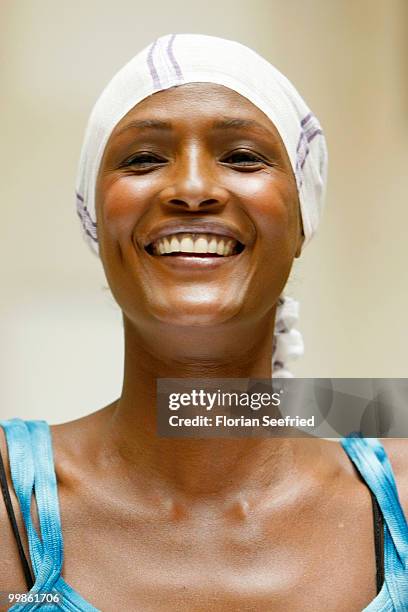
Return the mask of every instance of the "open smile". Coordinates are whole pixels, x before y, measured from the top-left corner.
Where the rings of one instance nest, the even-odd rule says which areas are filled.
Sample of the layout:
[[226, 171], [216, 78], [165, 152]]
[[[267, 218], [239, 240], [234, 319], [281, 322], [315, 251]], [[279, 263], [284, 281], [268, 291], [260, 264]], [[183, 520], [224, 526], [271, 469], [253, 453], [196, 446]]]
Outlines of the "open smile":
[[217, 233], [208, 228], [203, 228], [194, 227], [193, 232], [181, 227], [159, 232], [155, 237], [144, 246], [145, 251], [152, 257], [172, 266], [208, 268], [216, 267], [228, 261], [236, 260], [245, 249], [245, 245], [230, 231], [223, 233]]

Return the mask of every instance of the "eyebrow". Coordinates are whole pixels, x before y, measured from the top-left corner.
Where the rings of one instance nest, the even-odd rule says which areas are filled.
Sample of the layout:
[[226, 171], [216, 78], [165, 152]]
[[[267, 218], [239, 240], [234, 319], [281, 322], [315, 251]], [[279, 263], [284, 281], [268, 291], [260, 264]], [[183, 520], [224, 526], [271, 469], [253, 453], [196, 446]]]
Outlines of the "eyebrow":
[[123, 126], [123, 128], [118, 131], [118, 135], [126, 131], [130, 128], [145, 129], [168, 130], [172, 130], [172, 125], [170, 122], [156, 119], [144, 119], [142, 120], [134, 120], [130, 122]]
[[225, 117], [221, 120], [216, 120], [213, 124], [213, 129], [233, 129], [250, 128], [254, 128], [262, 131], [270, 136], [272, 132], [256, 120], [239, 118]]
[[[271, 137], [272, 131], [268, 129], [256, 120], [230, 117], [224, 117], [223, 119], [215, 120], [212, 125], [212, 129], [218, 130], [250, 128], [259, 130]], [[169, 131], [173, 129], [172, 123], [169, 121], [154, 119], [142, 119], [130, 121], [118, 131], [118, 135], [131, 128], [135, 128], [141, 130], [145, 129], [164, 130]]]

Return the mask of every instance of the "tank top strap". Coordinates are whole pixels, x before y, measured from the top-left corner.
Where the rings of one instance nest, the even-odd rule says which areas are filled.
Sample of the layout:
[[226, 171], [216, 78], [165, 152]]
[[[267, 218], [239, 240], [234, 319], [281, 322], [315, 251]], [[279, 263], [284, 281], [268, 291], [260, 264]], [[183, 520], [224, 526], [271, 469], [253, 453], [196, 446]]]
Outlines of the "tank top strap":
[[13, 485], [19, 504], [27, 534], [31, 559], [35, 576], [41, 567], [42, 557], [42, 544], [34, 527], [31, 518], [31, 501], [34, 485], [34, 463], [32, 453], [30, 435], [27, 427], [24, 421], [16, 418], [6, 421], [1, 421], [1, 425], [5, 433], [8, 450], [10, 468]]
[[[24, 421], [19, 418], [0, 422], [6, 434], [11, 474], [14, 488], [18, 499], [27, 533], [31, 558], [35, 576], [35, 583], [30, 592], [51, 592], [61, 573], [63, 560], [63, 547], [56, 478], [54, 464], [50, 431], [48, 424], [44, 421]], [[41, 538], [38, 534], [34, 526], [31, 513], [31, 506], [33, 494], [35, 495]]]
[[341, 440], [342, 446], [375, 496], [377, 500], [384, 518], [384, 564], [385, 588], [392, 603], [394, 610], [403, 612], [407, 610], [408, 600], [408, 525], [400, 501], [394, 475], [391, 464], [384, 448], [380, 441], [375, 438], [365, 438], [359, 433], [353, 433]]

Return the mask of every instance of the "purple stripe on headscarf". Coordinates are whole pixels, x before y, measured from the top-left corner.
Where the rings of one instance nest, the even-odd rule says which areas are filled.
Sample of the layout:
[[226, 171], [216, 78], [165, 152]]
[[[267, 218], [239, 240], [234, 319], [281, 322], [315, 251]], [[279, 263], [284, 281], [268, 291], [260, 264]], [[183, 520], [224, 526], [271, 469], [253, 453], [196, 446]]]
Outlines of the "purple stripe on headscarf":
[[95, 242], [97, 243], [98, 241], [96, 233], [96, 229], [92, 234], [92, 231], [88, 229], [86, 221], [80, 211], [80, 210], [77, 209], [77, 213], [81, 221], [83, 228], [84, 232]]
[[305, 124], [313, 117], [313, 113], [311, 112], [309, 112], [301, 121], [301, 125], [303, 128]]
[[[321, 136], [324, 132], [320, 129], [316, 129], [307, 139], [307, 142], [310, 143], [316, 136], [320, 134]], [[309, 147], [307, 147], [303, 159], [300, 164], [300, 169], [303, 169], [305, 162], [310, 151]]]
[[94, 237], [85, 227], [84, 229], [85, 233], [96, 243], [98, 243], [98, 241], [97, 237]]
[[77, 191], [76, 195], [77, 199], [77, 213], [81, 221], [83, 228], [84, 232], [96, 243], [98, 243], [97, 232], [97, 225], [92, 219], [88, 210], [84, 203], [84, 199]]
[[180, 66], [176, 60], [174, 54], [173, 49], [173, 45], [176, 35], [177, 34], [173, 34], [170, 39], [168, 44], [167, 51], [169, 57], [172, 65], [176, 73], [177, 78], [180, 82], [184, 79], [183, 78], [182, 72]]
[[307, 141], [310, 143], [316, 136], [320, 134], [322, 135], [323, 133], [324, 132], [320, 129], [315, 129], [311, 134], [307, 135]]
[[84, 203], [84, 198], [78, 193], [76, 193], [77, 201], [77, 208], [82, 220], [84, 216], [85, 217], [89, 224], [96, 228], [97, 224], [93, 221], [87, 208], [85, 204]]
[[152, 43], [148, 55], [147, 62], [153, 82], [154, 88], [156, 89], [160, 89], [161, 87], [160, 79], [158, 73], [154, 64], [153, 55], [157, 42], [157, 40]]
[[306, 144], [307, 141], [305, 132], [302, 130], [299, 138], [297, 147], [296, 152], [299, 153], [301, 146]]
[[[295, 174], [298, 187], [300, 189], [303, 183], [302, 171], [310, 151], [308, 144], [318, 135], [323, 135], [323, 132], [318, 122], [312, 113], [310, 113], [304, 117], [301, 122], [301, 132], [296, 151], [297, 155], [296, 168]], [[305, 126], [313, 119], [312, 125], [305, 129]]]
[[310, 153], [310, 149], [308, 148], [306, 151], [306, 152], [302, 161], [300, 164], [300, 169], [303, 169], [305, 162], [309, 153]]

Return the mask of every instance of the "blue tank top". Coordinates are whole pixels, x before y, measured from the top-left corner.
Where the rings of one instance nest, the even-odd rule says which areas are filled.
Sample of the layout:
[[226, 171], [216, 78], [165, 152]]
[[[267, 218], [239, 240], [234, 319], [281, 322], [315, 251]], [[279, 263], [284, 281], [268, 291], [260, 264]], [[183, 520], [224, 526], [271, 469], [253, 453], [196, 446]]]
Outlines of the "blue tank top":
[[[29, 612], [36, 610], [43, 612], [101, 612], [83, 598], [62, 578], [63, 552], [63, 542], [51, 434], [48, 424], [44, 421], [23, 421], [18, 418], [0, 422], [6, 435], [12, 479], [27, 532], [30, 556], [36, 582], [29, 593], [34, 601], [22, 602], [11, 606], [10, 612]], [[376, 498], [384, 518], [384, 583], [379, 593], [363, 612], [408, 612], [408, 525], [401, 506], [391, 465], [380, 441], [374, 438], [363, 438], [357, 433], [341, 439], [342, 446]], [[33, 495], [35, 495], [39, 518], [40, 536], [33, 525], [30, 509]], [[59, 597], [60, 602], [40, 603], [35, 597], [39, 599], [47, 594]]]

